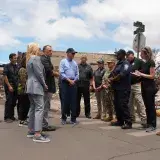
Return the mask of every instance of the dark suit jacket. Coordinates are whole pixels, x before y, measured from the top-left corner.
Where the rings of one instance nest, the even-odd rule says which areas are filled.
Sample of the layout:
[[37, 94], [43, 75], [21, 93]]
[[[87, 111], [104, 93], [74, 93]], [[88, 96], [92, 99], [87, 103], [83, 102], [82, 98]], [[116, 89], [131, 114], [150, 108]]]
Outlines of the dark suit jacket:
[[56, 91], [55, 78], [53, 74], [53, 70], [54, 68], [51, 62], [51, 58], [49, 56], [43, 55], [41, 57], [41, 61], [44, 66], [45, 70], [46, 78], [45, 78], [47, 86], [48, 86], [48, 92], [53, 93], [57, 92]]

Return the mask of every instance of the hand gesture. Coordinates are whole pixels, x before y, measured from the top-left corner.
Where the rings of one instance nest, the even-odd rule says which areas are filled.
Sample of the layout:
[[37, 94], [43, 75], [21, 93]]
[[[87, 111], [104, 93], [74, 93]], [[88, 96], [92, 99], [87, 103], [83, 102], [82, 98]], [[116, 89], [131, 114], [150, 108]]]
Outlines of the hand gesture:
[[14, 91], [12, 86], [9, 86], [8, 88], [10, 92], [13, 92]]

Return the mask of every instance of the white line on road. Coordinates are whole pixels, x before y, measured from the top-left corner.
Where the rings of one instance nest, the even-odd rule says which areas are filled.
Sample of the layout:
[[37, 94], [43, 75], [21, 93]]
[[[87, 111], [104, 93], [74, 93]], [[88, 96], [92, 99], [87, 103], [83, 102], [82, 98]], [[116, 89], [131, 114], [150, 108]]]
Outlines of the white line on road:
[[94, 121], [82, 122], [81, 123], [82, 125], [86, 125], [99, 124], [108, 124], [106, 122], [93, 120]]
[[160, 131], [160, 129], [159, 129], [154, 132], [148, 133], [144, 131], [146, 130], [137, 132], [126, 133], [129, 135], [137, 137], [143, 137], [147, 136], [154, 135], [158, 132]]

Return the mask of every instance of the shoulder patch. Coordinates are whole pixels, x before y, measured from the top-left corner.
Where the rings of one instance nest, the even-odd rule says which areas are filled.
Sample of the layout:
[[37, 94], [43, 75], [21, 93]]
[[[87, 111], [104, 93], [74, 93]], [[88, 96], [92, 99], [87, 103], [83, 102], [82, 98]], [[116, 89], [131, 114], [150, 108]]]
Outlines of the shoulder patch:
[[124, 66], [124, 70], [128, 70], [129, 66], [130, 65], [126, 64]]

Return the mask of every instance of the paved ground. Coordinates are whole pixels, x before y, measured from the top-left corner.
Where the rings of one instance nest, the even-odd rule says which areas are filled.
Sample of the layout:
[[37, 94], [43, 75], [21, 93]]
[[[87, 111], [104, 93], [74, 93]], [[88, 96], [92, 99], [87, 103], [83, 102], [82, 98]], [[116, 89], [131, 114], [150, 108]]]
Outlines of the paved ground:
[[[109, 126], [109, 124], [101, 122], [102, 121], [90, 119], [90, 120], [83, 118], [85, 117], [79, 118], [80, 124], [74, 127], [70, 125], [61, 126], [59, 116], [60, 118], [59, 112], [55, 112], [50, 114], [54, 117], [50, 119], [51, 124], [55, 124], [58, 128], [56, 132], [52, 132], [48, 134], [50, 134], [51, 142], [47, 144], [39, 144], [35, 143], [30, 139], [26, 138], [27, 128], [22, 128], [18, 126], [16, 122], [12, 124], [0, 123], [0, 160], [29, 160], [43, 160], [47, 159], [48, 160], [52, 159], [57, 160], [121, 160], [155, 160], [159, 159], [160, 145], [160, 137], [156, 136], [156, 132], [151, 134], [147, 134], [141, 129], [139, 124], [134, 124], [134, 128], [132, 130], [124, 131], [119, 128]], [[0, 105], [0, 119], [3, 119], [3, 107], [4, 106]], [[58, 107], [58, 101], [52, 105]], [[158, 124], [160, 129], [160, 119], [158, 119]]]

